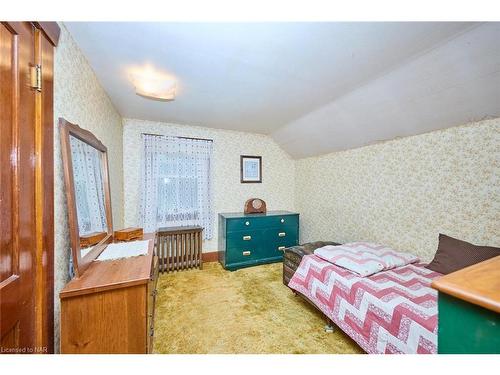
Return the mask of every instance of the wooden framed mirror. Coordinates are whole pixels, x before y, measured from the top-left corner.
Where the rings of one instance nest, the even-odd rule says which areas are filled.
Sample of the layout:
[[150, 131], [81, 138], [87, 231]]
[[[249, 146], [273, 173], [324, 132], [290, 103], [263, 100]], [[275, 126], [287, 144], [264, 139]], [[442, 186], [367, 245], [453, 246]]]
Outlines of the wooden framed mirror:
[[62, 156], [65, 182], [72, 256], [75, 276], [79, 277], [98, 256], [113, 239], [113, 231], [107, 148], [91, 132], [60, 118], [59, 122], [61, 137]]

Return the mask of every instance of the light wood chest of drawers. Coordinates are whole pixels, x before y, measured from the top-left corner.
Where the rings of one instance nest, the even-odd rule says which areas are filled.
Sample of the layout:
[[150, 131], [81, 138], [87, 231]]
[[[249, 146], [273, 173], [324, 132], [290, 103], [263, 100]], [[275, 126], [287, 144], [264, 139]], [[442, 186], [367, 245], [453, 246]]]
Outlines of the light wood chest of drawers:
[[145, 234], [144, 239], [150, 239], [148, 255], [108, 261], [94, 261], [81, 277], [71, 280], [60, 293], [61, 305], [61, 353], [152, 353], [154, 333], [154, 313], [156, 293], [156, 285], [158, 273], [158, 258], [154, 254], [155, 234]]

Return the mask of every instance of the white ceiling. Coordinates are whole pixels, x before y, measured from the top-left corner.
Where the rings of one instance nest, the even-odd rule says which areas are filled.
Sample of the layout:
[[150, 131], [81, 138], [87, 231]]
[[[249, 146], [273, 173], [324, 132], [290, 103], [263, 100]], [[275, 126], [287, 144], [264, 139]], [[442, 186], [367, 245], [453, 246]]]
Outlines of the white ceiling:
[[[374, 141], [415, 134], [459, 124], [484, 117], [500, 115], [500, 23], [481, 24], [465, 23], [207, 23], [71, 23], [66, 25], [88, 59], [100, 81], [123, 117], [162, 121], [271, 134], [276, 141], [294, 157], [302, 157], [360, 146]], [[174, 102], [152, 101], [135, 95], [128, 73], [128, 69], [148, 63], [178, 79], [178, 95]]]

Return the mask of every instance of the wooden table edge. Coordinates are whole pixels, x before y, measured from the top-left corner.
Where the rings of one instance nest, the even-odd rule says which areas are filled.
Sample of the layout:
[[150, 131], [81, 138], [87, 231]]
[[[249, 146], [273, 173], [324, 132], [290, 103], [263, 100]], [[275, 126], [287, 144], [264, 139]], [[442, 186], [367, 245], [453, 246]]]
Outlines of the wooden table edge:
[[[77, 279], [71, 279], [59, 293], [59, 298], [61, 299], [73, 297], [81, 295], [96, 293], [119, 288], [125, 288], [145, 284], [150, 280], [150, 274], [139, 277], [127, 279], [115, 282], [104, 283], [94, 286], [88, 286], [74, 287], [72, 282]], [[123, 258], [123, 260], [128, 259], [142, 257], [147, 257], [146, 261], [148, 264], [154, 262], [155, 233], [148, 233], [144, 235], [143, 240], [149, 240], [148, 253], [145, 255], [128, 258]], [[94, 261], [102, 264], [112, 262], [120, 261], [120, 259], [115, 260]], [[80, 279], [86, 276], [87, 271], [93, 272], [93, 268], [91, 266], [80, 278]]]
[[470, 290], [474, 287], [465, 287], [455, 282], [454, 283], [455, 275], [459, 273], [467, 273], [472, 270], [481, 269], [486, 266], [488, 267], [492, 264], [500, 262], [500, 256], [495, 257], [487, 260], [448, 274], [432, 281], [431, 286], [432, 287], [440, 292], [444, 293], [495, 312], [500, 314], [500, 299], [496, 299], [482, 295], [477, 292]]

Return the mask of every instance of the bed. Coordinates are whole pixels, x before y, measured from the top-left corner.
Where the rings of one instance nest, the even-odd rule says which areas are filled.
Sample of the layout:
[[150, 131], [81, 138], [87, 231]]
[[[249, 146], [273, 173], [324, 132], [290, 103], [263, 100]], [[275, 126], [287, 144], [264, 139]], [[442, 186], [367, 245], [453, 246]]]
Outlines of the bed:
[[437, 353], [437, 292], [430, 287], [431, 281], [442, 274], [424, 268], [424, 264], [415, 263], [380, 272], [370, 276], [362, 277], [322, 259], [314, 254], [314, 250], [325, 245], [339, 245], [331, 242], [317, 242], [285, 249], [283, 268], [283, 282], [295, 292], [303, 296], [356, 342], [368, 353]]

